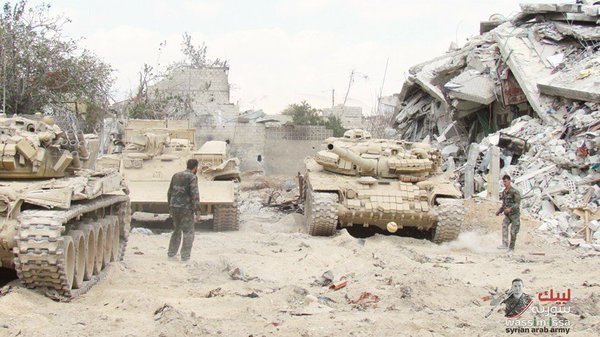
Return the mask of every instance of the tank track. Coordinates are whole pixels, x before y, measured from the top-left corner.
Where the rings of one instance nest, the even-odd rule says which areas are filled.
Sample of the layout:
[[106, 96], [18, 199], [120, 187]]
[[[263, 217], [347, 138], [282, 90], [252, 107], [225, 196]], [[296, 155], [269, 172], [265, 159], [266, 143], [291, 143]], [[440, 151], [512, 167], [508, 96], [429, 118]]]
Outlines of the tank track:
[[313, 236], [331, 236], [335, 234], [337, 226], [338, 218], [336, 210], [336, 205], [338, 201], [338, 196], [333, 193], [314, 192], [314, 191], [308, 189], [305, 204], [305, 211], [308, 233]]
[[466, 212], [462, 199], [454, 199], [442, 198], [437, 200], [438, 204], [435, 208], [438, 219], [436, 224], [432, 230], [432, 241], [435, 243], [439, 243], [452, 241], [458, 238]]
[[[67, 210], [25, 210], [20, 214], [16, 237], [17, 245], [13, 250], [15, 267], [18, 276], [26, 287], [33, 288], [46, 289], [46, 295], [57, 300], [66, 301], [86, 292], [105, 275], [104, 269], [113, 261], [121, 260], [126, 247], [130, 216], [128, 196], [122, 195], [111, 195], [76, 204]], [[85, 214], [116, 207], [114, 214], [105, 215], [96, 220], [82, 218]], [[97, 247], [103, 251], [98, 255], [98, 249], [94, 249], [95, 258], [91, 266], [88, 261], [90, 230], [95, 238], [91, 248]], [[97, 241], [102, 228], [102, 247]], [[120, 234], [116, 237], [110, 234], [116, 231]], [[66, 234], [67, 224], [70, 230]], [[96, 259], [100, 254], [103, 259]], [[85, 253], [80, 251], [83, 246]]]
[[228, 231], [239, 231], [239, 223], [240, 213], [239, 209], [240, 189], [240, 184], [235, 182], [234, 187], [234, 200], [233, 204], [227, 205], [214, 205], [213, 222], [213, 231], [217, 232]]

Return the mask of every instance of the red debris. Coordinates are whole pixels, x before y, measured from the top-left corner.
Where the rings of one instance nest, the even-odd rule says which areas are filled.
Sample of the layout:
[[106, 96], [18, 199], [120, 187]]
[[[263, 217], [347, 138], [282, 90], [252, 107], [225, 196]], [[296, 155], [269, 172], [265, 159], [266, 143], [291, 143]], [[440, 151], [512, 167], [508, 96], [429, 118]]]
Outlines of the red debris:
[[347, 281], [344, 281], [337, 284], [333, 284], [328, 288], [334, 290], [338, 290], [342, 288], [346, 287], [347, 283]]
[[360, 297], [356, 300], [347, 299], [349, 305], [350, 304], [369, 303], [375, 303], [379, 302], [380, 298], [376, 295], [372, 294], [368, 292], [364, 292], [359, 296]]

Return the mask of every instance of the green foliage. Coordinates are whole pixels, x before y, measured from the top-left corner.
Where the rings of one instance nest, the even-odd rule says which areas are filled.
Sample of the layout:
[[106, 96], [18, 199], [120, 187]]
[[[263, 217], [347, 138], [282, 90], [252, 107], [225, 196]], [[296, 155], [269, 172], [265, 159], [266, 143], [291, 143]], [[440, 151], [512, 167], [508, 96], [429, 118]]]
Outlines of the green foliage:
[[341, 137], [346, 130], [342, 127], [341, 120], [338, 116], [332, 116], [326, 117], [322, 116], [322, 111], [312, 107], [307, 101], [302, 101], [298, 104], [290, 104], [286, 109], [282, 111], [282, 114], [292, 116], [294, 124], [299, 125], [321, 125], [329, 129], [333, 130], [335, 137]]
[[281, 114], [292, 116], [294, 124], [301, 125], [323, 125], [324, 121], [320, 113], [320, 111], [310, 106], [310, 104], [303, 100], [300, 104], [292, 104], [287, 107]]
[[[194, 112], [192, 107], [193, 99], [191, 94], [187, 93], [174, 93], [164, 92], [156, 88], [151, 89], [152, 86], [162, 80], [171, 78], [176, 72], [186, 68], [198, 69], [208, 67], [227, 67], [227, 61], [219, 59], [212, 60], [207, 57], [207, 47], [204, 42], [200, 45], [193, 45], [191, 34], [185, 33], [182, 35], [183, 40], [181, 46], [182, 59], [169, 65], [164, 69], [160, 70], [156, 70], [151, 66], [145, 63], [139, 74], [139, 82], [137, 91], [126, 107], [127, 114], [131, 118], [160, 119], [168, 118], [170, 119], [187, 118], [190, 114]], [[205, 91], [210, 88], [211, 83], [207, 81]], [[166, 42], [160, 44], [161, 49], [165, 46]]]
[[[3, 7], [0, 19], [0, 56], [5, 64], [0, 75], [0, 79], [6, 95], [6, 112], [24, 114], [50, 108], [54, 111], [65, 111], [75, 103], [94, 107], [91, 113], [101, 114], [107, 109], [109, 90], [113, 82], [111, 67], [100, 60], [88, 50], [79, 49], [75, 40], [65, 38], [61, 27], [70, 21], [62, 17], [53, 17], [49, 15], [49, 5], [28, 6], [27, 1], [23, 0], [13, 4], [6, 2]], [[88, 120], [99, 120], [95, 117]]]
[[189, 94], [173, 94], [161, 91], [157, 88], [151, 89], [151, 83], [156, 82], [161, 76], [156, 75], [153, 68], [149, 64], [144, 64], [143, 68], [139, 75], [139, 82], [137, 92], [129, 102], [126, 107], [127, 114], [130, 118], [139, 119], [176, 119], [177, 116], [182, 114], [186, 115], [193, 111], [192, 104], [193, 100]]
[[329, 116], [325, 122], [325, 128], [333, 130], [333, 136], [336, 137], [343, 137], [343, 136], [346, 130], [347, 131], [342, 125], [341, 118], [333, 115]]

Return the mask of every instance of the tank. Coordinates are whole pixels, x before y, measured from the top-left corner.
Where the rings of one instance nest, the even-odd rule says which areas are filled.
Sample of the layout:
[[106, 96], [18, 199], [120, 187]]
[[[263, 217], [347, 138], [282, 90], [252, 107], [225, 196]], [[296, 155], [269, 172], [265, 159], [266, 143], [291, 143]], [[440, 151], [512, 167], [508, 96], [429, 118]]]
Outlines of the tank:
[[361, 235], [378, 232], [383, 233], [395, 233], [399, 231], [413, 229], [427, 233], [434, 242], [439, 243], [456, 239], [465, 213], [461, 191], [456, 187], [451, 178], [440, 170], [441, 158], [439, 150], [427, 144], [384, 139], [372, 139], [370, 134], [363, 130], [348, 130], [341, 138], [327, 138], [322, 145], [322, 149], [313, 156], [305, 158], [305, 169], [301, 199], [304, 199], [305, 215], [309, 234], [316, 236], [332, 236], [337, 229], [346, 228], [352, 235]]
[[124, 181], [116, 171], [93, 171], [98, 148], [98, 138], [94, 135], [88, 135], [72, 130], [61, 130], [49, 116], [36, 115], [7, 117], [0, 113], [0, 214], [4, 220], [0, 223], [0, 259], [3, 268], [15, 269], [18, 277], [26, 287], [45, 290], [46, 295], [61, 299], [73, 297], [87, 290], [97, 282], [108, 265], [123, 258], [130, 226], [129, 199]]
[[187, 160], [193, 158], [199, 161], [198, 175], [202, 220], [212, 220], [213, 231], [232, 231], [239, 230], [238, 202], [240, 173], [238, 158], [227, 158], [227, 143], [222, 141], [211, 141], [204, 143], [198, 150], [195, 145], [195, 129], [189, 127], [189, 120], [142, 120], [132, 119], [127, 122], [123, 136], [113, 136], [114, 144], [109, 148], [112, 153], [99, 159], [102, 167], [118, 169], [126, 181], [130, 191], [133, 225], [142, 224], [146, 226], [168, 225], [170, 221], [167, 194], [171, 179], [174, 174], [185, 169]]

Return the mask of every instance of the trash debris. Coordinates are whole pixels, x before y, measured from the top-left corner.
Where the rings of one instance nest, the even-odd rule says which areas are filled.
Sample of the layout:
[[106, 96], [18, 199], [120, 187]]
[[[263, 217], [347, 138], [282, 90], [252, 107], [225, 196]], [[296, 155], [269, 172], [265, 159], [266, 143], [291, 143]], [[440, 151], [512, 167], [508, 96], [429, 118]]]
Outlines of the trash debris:
[[168, 304], [162, 304], [164, 305], [154, 311], [154, 320], [156, 321], [161, 319], [166, 312], [173, 309], [173, 307]]
[[329, 289], [336, 290], [342, 289], [342, 288], [346, 287], [347, 283], [347, 281], [344, 281], [337, 284], [333, 284], [329, 286]]
[[369, 292], [364, 292], [355, 300], [350, 299], [346, 294], [346, 299], [348, 304], [352, 304], [356, 306], [357, 307], [364, 309], [371, 306], [376, 306], [376, 304], [381, 300], [378, 296], [373, 294]]
[[322, 296], [318, 296], [318, 299], [319, 303], [326, 305], [334, 304], [338, 303], [336, 301], [326, 296], [320, 295]]
[[280, 192], [275, 189], [269, 196], [267, 200], [263, 205], [263, 207], [269, 207], [276, 208], [279, 212], [288, 213], [303, 213], [303, 203], [300, 201], [299, 196], [293, 199], [284, 200]]
[[136, 251], [132, 254], [139, 255], [144, 255], [144, 253], [140, 251]]
[[138, 234], [149, 235], [153, 235], [153, 233], [150, 229], [141, 227], [136, 227], [131, 230], [131, 233]]
[[1, 288], [0, 289], [0, 297], [8, 294], [13, 291], [13, 286], [11, 285], [6, 285]]
[[224, 296], [224, 292], [223, 294], [222, 288], [218, 287], [220, 288], [216, 288], [209, 291], [205, 297], [207, 298], [220, 297]]
[[228, 271], [230, 277], [234, 280], [240, 280], [246, 282], [253, 280], [258, 279], [258, 277], [248, 277], [239, 267], [235, 267], [235, 268], [228, 265], [226, 269], [226, 271]]
[[329, 270], [322, 274], [320, 278], [314, 281], [313, 284], [320, 286], [324, 286], [322, 287], [328, 286], [333, 282], [334, 278], [334, 277], [333, 273]]
[[242, 297], [254, 298], [258, 298], [259, 296], [256, 292], [252, 292], [248, 294], [239, 295]]

